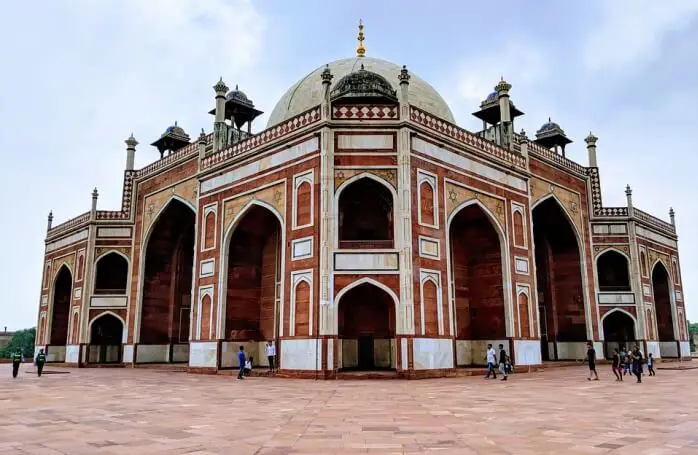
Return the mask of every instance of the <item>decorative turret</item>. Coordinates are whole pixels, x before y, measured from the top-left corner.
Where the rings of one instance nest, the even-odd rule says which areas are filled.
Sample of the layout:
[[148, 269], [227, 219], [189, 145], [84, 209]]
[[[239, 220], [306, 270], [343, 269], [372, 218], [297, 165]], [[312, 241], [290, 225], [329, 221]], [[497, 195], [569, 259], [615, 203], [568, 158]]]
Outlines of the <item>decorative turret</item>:
[[398, 102], [397, 93], [390, 83], [382, 76], [376, 73], [365, 70], [363, 63], [358, 71], [349, 73], [337, 82], [331, 92], [330, 97], [333, 102], [339, 100], [355, 102], [383, 102], [394, 103]]
[[215, 151], [219, 150], [227, 145], [228, 141], [228, 128], [225, 122], [225, 110], [226, 94], [229, 90], [227, 85], [223, 81], [221, 77], [217, 83], [213, 87], [215, 94], [215, 109], [211, 113], [215, 114], [214, 125], [214, 143], [213, 147]]
[[52, 227], [53, 218], [53, 214], [51, 210], [48, 215], [47, 226], [47, 231], [49, 231]]
[[91, 219], [94, 220], [96, 219], [97, 203], [99, 194], [97, 189], [96, 186], [93, 190], [92, 194], [91, 215]]
[[[251, 125], [254, 119], [264, 113], [256, 109], [253, 102], [249, 97], [235, 85], [235, 89], [227, 93], [222, 100], [220, 96], [221, 90], [225, 84], [217, 85], [213, 87], [216, 91], [216, 108], [208, 113], [216, 116], [215, 124], [219, 124], [224, 121], [229, 128], [226, 132], [227, 140], [223, 141], [223, 147], [234, 143], [251, 135]], [[247, 133], [241, 132], [241, 127], [247, 123]], [[216, 128], [213, 129], [215, 134]]]
[[557, 154], [558, 147], [559, 147], [564, 158], [565, 155], [565, 146], [573, 142], [565, 134], [563, 129], [549, 118], [547, 123], [543, 124], [541, 128], [536, 133], [536, 143], [548, 149], [554, 149]]
[[198, 143], [199, 151], [199, 160], [203, 160], [205, 157], [205, 152], [207, 140], [206, 139], [206, 135], [204, 130], [202, 127], [197, 143]]
[[134, 166], [136, 147], [138, 144], [137, 140], [134, 137], [132, 132], [130, 136], [124, 141], [127, 146], [127, 150], [126, 171], [130, 171], [134, 169]]
[[182, 148], [190, 143], [190, 137], [175, 121], [174, 125], [169, 126], [161, 135], [159, 139], [153, 142], [151, 145], [157, 148], [160, 153], [162, 159], [167, 151], [168, 155]]
[[321, 77], [323, 89], [323, 94], [322, 109], [321, 114], [324, 119], [328, 119], [331, 117], [330, 98], [330, 92], [331, 82], [334, 77], [329, 68], [329, 65], [326, 65], [321, 74]]
[[400, 110], [401, 110], [400, 116], [404, 118], [409, 117], [409, 81], [411, 77], [407, 69], [406, 65], [403, 65], [398, 78], [400, 89], [399, 99], [401, 104]]
[[[480, 103], [480, 110], [472, 114], [483, 121], [483, 130], [480, 134], [480, 136], [504, 146], [508, 147], [512, 142], [514, 127], [514, 119], [525, 114], [518, 109], [510, 99], [509, 92], [512, 86], [502, 78], [501, 79], [490, 94]], [[506, 132], [503, 136], [502, 131]]]
[[588, 157], [589, 167], [597, 167], [596, 144], [598, 138], [591, 133], [585, 138], [586, 145], [587, 143]]
[[673, 227], [674, 225], [675, 227], [675, 213], [672, 206], [669, 210], [670, 221]]

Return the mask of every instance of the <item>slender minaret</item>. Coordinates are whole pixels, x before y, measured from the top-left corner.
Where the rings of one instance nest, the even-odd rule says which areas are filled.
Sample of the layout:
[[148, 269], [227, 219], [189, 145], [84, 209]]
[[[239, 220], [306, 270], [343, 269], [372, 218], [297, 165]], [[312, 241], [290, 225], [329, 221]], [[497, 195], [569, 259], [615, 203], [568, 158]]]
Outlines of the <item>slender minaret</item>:
[[127, 150], [126, 171], [130, 171], [134, 169], [134, 166], [136, 147], [138, 144], [137, 140], [134, 137], [132, 132], [130, 137], [125, 140], [125, 144], [127, 145]]
[[400, 88], [400, 93], [399, 97], [400, 105], [400, 118], [408, 118], [409, 114], [409, 81], [411, 77], [405, 65], [403, 66], [398, 77]]
[[228, 130], [225, 121], [225, 107], [226, 95], [228, 91], [228, 86], [223, 82], [222, 77], [213, 87], [215, 94], [215, 102], [216, 100], [214, 127], [214, 152], [224, 148], [227, 143], [227, 136]]
[[522, 129], [520, 133], [519, 133], [521, 138], [520, 147], [520, 152], [521, 154], [526, 160], [528, 163], [528, 151], [529, 139], [524, 129]]
[[670, 219], [670, 223], [671, 221], [672, 226], [675, 226], [675, 213], [673, 207], [670, 207], [669, 213]]
[[509, 149], [512, 143], [513, 131], [511, 119], [510, 105], [509, 90], [513, 87], [502, 78], [499, 83], [494, 88], [498, 95], [500, 110], [500, 134], [502, 147]]
[[630, 186], [626, 184], [626, 187], [625, 191], [627, 203], [628, 213], [629, 216], [633, 216], [633, 209], [632, 194], [632, 190]]
[[49, 231], [52, 227], [53, 218], [53, 214], [51, 210], [48, 215], [47, 226], [47, 231]]
[[323, 87], [323, 103], [321, 112], [321, 116], [328, 121], [331, 117], [331, 113], [330, 92], [331, 82], [334, 76], [332, 74], [329, 68], [329, 64], [324, 69], [321, 74], [322, 83]]
[[597, 167], [596, 142], [599, 139], [590, 132], [588, 136], [584, 139], [587, 145], [588, 157], [589, 167]]
[[97, 204], [98, 196], [99, 194], [97, 188], [95, 187], [92, 193], [92, 202], [90, 215], [92, 220], [96, 220]]
[[198, 139], [199, 161], [203, 160], [205, 157], [206, 139], [206, 135], [204, 130], [202, 127], [200, 135]]

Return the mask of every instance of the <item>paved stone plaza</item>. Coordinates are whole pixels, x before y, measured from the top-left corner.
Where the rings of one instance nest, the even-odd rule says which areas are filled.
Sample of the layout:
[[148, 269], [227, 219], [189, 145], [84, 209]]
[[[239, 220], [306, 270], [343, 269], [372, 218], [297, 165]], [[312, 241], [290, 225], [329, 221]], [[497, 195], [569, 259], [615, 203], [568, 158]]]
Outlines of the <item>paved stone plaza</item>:
[[602, 366], [601, 382], [586, 382], [584, 367], [560, 368], [539, 373], [513, 376], [509, 382], [486, 381], [479, 377], [414, 381], [324, 381], [251, 378], [242, 382], [230, 377], [195, 375], [149, 370], [115, 369], [47, 369], [62, 374], [48, 374], [40, 378], [24, 372], [34, 367], [24, 364], [19, 379], [12, 380], [9, 365], [0, 365], [0, 454], [193, 454], [273, 455], [310, 454], [554, 454], [698, 454], [698, 370], [659, 370], [657, 378], [646, 378], [643, 384], [613, 382], [610, 367]]

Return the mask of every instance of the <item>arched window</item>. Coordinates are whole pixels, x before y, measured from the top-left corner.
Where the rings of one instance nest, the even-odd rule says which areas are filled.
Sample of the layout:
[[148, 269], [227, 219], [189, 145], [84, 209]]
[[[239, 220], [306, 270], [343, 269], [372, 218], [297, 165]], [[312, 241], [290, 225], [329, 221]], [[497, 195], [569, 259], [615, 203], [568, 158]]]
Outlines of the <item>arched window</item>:
[[525, 241], [524, 226], [523, 217], [521, 211], [515, 210], [513, 215], [514, 237], [514, 244], [517, 246], [525, 246]]
[[598, 285], [601, 292], [629, 292], [631, 288], [628, 266], [629, 266], [627, 258], [622, 254], [614, 250], [608, 250], [600, 255], [597, 260]]
[[216, 215], [214, 211], [209, 211], [205, 218], [205, 227], [204, 248], [207, 249], [213, 248], [215, 244], [216, 226]]
[[312, 215], [311, 212], [311, 186], [309, 182], [305, 181], [299, 185], [297, 189], [296, 210], [296, 226], [304, 226], [310, 224]]
[[96, 272], [94, 292], [95, 295], [125, 294], [127, 285], [128, 275], [128, 261], [122, 256], [115, 252], [111, 252], [100, 258], [96, 264]]
[[647, 258], [645, 253], [644, 250], [641, 250], [640, 255], [640, 259], [641, 275], [646, 277], [648, 276], [647, 267]]
[[419, 205], [420, 211], [421, 223], [431, 225], [435, 225], [435, 217], [434, 192], [431, 184], [425, 181], [420, 184], [420, 189], [419, 193], [420, 197]]
[[424, 321], [425, 335], [428, 337], [439, 336], [439, 322], [438, 317], [439, 313], [438, 308], [438, 287], [430, 278], [423, 283], [422, 289], [424, 306]]
[[310, 299], [310, 287], [307, 281], [303, 280], [296, 285], [295, 294], [295, 308], [294, 321], [295, 323], [294, 336], [309, 336], [309, 328], [310, 320], [309, 322]]
[[348, 185], [341, 193], [339, 200], [339, 248], [393, 248], [393, 200], [392, 193], [382, 184], [368, 177], [364, 177]]

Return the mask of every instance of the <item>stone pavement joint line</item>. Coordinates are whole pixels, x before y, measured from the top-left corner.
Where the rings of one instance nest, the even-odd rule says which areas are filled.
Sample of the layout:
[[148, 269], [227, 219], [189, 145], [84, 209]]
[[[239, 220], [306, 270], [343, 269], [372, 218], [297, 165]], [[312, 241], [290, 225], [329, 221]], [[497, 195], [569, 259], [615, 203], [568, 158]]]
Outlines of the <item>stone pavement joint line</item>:
[[698, 370], [666, 370], [638, 385], [630, 378], [623, 383], [614, 382], [609, 366], [601, 368], [601, 381], [586, 382], [584, 367], [570, 367], [511, 377], [506, 383], [477, 377], [410, 381], [321, 381], [257, 378], [238, 381], [234, 378], [128, 369], [76, 369], [67, 374], [38, 377], [27, 373], [31, 366], [23, 366], [20, 376], [13, 381], [9, 365], [0, 365], [0, 454], [62, 455], [131, 455], [188, 454], [193, 455], [416, 454], [513, 454], [528, 455], [551, 454], [697, 454], [698, 446]]

